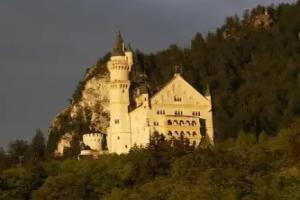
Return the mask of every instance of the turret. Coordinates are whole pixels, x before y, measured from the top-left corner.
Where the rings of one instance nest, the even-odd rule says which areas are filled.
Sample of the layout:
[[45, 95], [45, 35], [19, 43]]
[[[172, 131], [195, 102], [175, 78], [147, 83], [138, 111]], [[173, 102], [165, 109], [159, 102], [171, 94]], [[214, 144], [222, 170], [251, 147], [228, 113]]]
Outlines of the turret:
[[211, 97], [210, 88], [208, 84], [207, 86], [204, 94], [205, 98], [207, 98], [211, 103]]
[[133, 51], [130, 44], [128, 44], [125, 52], [125, 55], [127, 59], [129, 65], [132, 66], [134, 64], [133, 55]]
[[84, 134], [83, 137], [83, 141], [84, 145], [88, 146], [91, 150], [97, 151], [101, 151], [102, 134], [98, 133], [91, 133], [89, 134]]
[[129, 93], [130, 83], [129, 74], [131, 70], [133, 63], [133, 57], [132, 52], [125, 50], [125, 46], [120, 32], [118, 32], [116, 40], [115, 45], [112, 51], [112, 55], [109, 62], [107, 64], [108, 69], [110, 73], [110, 86], [109, 90], [110, 106], [110, 125], [108, 131], [108, 146], [109, 152], [116, 153], [127, 153], [131, 146], [130, 122], [129, 115], [129, 107], [128, 109], [130, 103], [129, 98]]

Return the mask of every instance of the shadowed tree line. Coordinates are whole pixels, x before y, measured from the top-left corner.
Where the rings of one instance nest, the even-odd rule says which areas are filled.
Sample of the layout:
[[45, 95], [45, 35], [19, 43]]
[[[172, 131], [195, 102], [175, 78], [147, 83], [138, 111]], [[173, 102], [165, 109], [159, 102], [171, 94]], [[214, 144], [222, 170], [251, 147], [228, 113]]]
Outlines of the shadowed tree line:
[[[52, 159], [46, 161], [36, 153], [31, 154], [32, 158], [9, 168], [2, 167], [0, 173], [0, 199], [43, 199], [47, 200], [58, 199], [96, 199], [117, 200], [121, 199], [142, 200], [175, 200], [183, 199], [194, 200], [203, 199], [207, 200], [222, 199], [230, 200], [235, 199], [251, 200], [256, 199], [287, 199], [296, 200], [300, 198], [300, 148], [300, 120], [296, 120], [288, 127], [281, 129], [276, 136], [269, 136], [261, 133], [258, 137], [253, 134], [241, 132], [236, 139], [228, 139], [211, 146], [206, 138], [202, 139], [200, 146], [194, 148], [183, 137], [179, 140], [168, 141], [159, 135], [154, 135], [147, 147], [133, 147], [129, 153], [124, 155], [117, 155], [113, 154], [103, 155], [98, 160], [82, 159], [84, 160], [68, 159], [56, 160]], [[41, 159], [38, 163], [36, 158]], [[0, 154], [1, 159], [4, 154]]]
[[[149, 78], [149, 82], [152, 87], [160, 86], [171, 78], [174, 72], [174, 66], [179, 65], [183, 66], [182, 73], [183, 77], [197, 89], [204, 93], [208, 84], [213, 97], [215, 129], [217, 134], [217, 140], [236, 136], [240, 131], [251, 132], [258, 134], [262, 132], [269, 134], [275, 134], [278, 129], [295, 117], [299, 116], [300, 112], [300, 2], [293, 5], [283, 4], [277, 8], [271, 7], [267, 8], [258, 7], [251, 11], [247, 11], [242, 19], [236, 16], [227, 19], [225, 24], [214, 33], [210, 33], [205, 37], [198, 33], [192, 40], [190, 48], [181, 48], [176, 45], [172, 45], [167, 49], [150, 55], [136, 52], [136, 61], [141, 68], [145, 70]], [[266, 8], [273, 22], [267, 27], [254, 27], [253, 21], [258, 20], [256, 16], [264, 14]]]

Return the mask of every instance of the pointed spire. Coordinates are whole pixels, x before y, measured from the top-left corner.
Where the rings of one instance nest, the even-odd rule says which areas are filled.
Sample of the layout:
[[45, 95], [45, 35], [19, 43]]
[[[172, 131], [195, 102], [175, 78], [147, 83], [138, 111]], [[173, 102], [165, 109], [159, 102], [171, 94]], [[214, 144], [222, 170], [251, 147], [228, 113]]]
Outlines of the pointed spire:
[[124, 53], [124, 44], [122, 36], [120, 31], [118, 31], [116, 39], [115, 45], [112, 51], [112, 56], [122, 56], [126, 55]]
[[179, 65], [175, 65], [174, 68], [174, 76], [181, 75], [183, 71], [183, 66]]
[[133, 50], [130, 43], [128, 43], [127, 46], [127, 50], [132, 52]]
[[141, 87], [140, 85], [140, 90], [141, 94], [145, 94], [149, 92], [148, 84], [147, 80], [147, 76], [145, 72], [145, 69], [144, 72], [141, 78], [142, 78]]
[[207, 84], [206, 89], [204, 95], [207, 97], [211, 96], [209, 84]]

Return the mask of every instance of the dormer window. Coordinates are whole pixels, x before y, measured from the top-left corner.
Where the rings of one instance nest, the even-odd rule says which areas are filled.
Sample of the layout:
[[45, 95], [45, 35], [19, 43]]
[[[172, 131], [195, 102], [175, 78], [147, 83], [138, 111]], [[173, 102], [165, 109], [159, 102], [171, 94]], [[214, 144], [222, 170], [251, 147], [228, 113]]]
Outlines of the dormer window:
[[200, 116], [200, 112], [192, 112], [192, 115], [195, 116]]
[[181, 111], [175, 111], [175, 116], [182, 116], [183, 114], [183, 112]]
[[159, 126], [159, 123], [157, 122], [152, 123], [155, 125], [153, 126]]
[[158, 110], [157, 113], [157, 115], [164, 115], [165, 114], [165, 110]]
[[182, 98], [180, 97], [174, 96], [174, 101], [177, 102], [181, 102], [182, 100]]

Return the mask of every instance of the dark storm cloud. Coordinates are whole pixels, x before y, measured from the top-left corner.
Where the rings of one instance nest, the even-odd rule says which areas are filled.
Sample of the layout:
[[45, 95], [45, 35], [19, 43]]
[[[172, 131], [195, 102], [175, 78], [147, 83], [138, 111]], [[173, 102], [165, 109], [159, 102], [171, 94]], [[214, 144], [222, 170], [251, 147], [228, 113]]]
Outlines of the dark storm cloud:
[[35, 128], [42, 128], [46, 130], [52, 119], [57, 113], [67, 105], [67, 100], [71, 95], [77, 83], [88, 66], [96, 62], [98, 58], [111, 49], [114, 35], [118, 29], [122, 30], [126, 40], [131, 42], [132, 46], [147, 52], [165, 48], [172, 43], [177, 43], [184, 46], [188, 46], [190, 40], [196, 32], [206, 33], [213, 30], [224, 21], [225, 17], [236, 13], [241, 14], [245, 9], [253, 7], [259, 3], [264, 4], [278, 3], [278, 0], [156, 0], [147, 1], [135, 0], [7, 0], [1, 0], [0, 5], [0, 146], [4, 146], [11, 140], [17, 138], [30, 138], [34, 133]]

